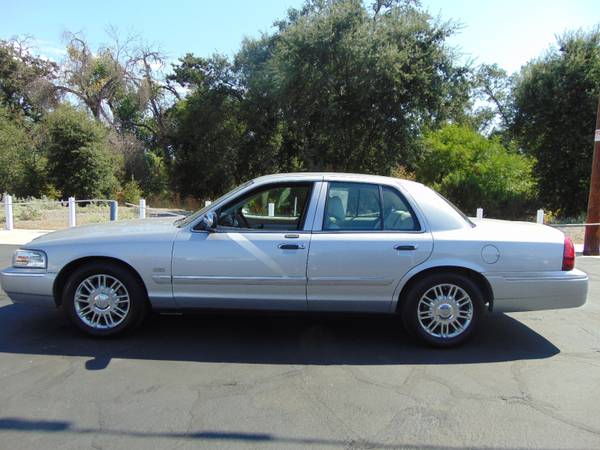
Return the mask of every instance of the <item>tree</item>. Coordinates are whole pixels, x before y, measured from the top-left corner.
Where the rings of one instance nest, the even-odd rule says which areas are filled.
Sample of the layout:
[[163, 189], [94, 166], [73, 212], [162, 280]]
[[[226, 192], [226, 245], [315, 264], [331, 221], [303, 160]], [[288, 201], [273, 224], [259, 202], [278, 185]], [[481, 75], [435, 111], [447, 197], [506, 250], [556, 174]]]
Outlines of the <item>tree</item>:
[[480, 131], [492, 134], [504, 133], [512, 124], [513, 120], [512, 92], [514, 81], [514, 76], [509, 76], [506, 71], [502, 69], [496, 64], [491, 65], [487, 64], [482, 64], [476, 69], [472, 80], [474, 89], [473, 94], [473, 100], [486, 102], [484, 105], [475, 107], [474, 114], [476, 126]]
[[[133, 177], [137, 180], [145, 180], [151, 168], [147, 164], [146, 152], [152, 152], [167, 164], [169, 160], [164, 157], [170, 144], [167, 134], [165, 116], [173, 101], [180, 95], [162, 76], [162, 71], [165, 66], [164, 56], [157, 50], [145, 44], [136, 36], [121, 38], [116, 30], [112, 29], [108, 31], [110, 42], [93, 51], [85, 39], [77, 34], [67, 34], [67, 58], [61, 66], [60, 74], [54, 89], [68, 99], [88, 109], [93, 117], [110, 128], [109, 139], [113, 153], [124, 162], [116, 174], [123, 183]], [[141, 182], [144, 187], [157, 186], [155, 182], [149, 183]]]
[[71, 196], [86, 199], [101, 197], [113, 197], [118, 189], [118, 183], [115, 173], [115, 169], [118, 165], [108, 146], [107, 131], [103, 125], [90, 118], [85, 111], [79, 110], [69, 105], [62, 105], [46, 115], [43, 122], [44, 130], [43, 147], [47, 154], [48, 164], [48, 177], [64, 198]]
[[520, 154], [514, 149], [504, 147], [498, 137], [486, 138], [467, 126], [455, 125], [447, 125], [439, 130], [427, 132], [422, 142], [424, 153], [422, 160], [417, 164], [416, 179], [430, 185], [441, 193], [466, 212], [472, 214], [477, 207], [483, 207], [488, 216], [506, 219], [521, 218], [532, 210], [535, 193], [535, 183], [532, 175], [533, 159]]
[[577, 215], [586, 209], [591, 162], [596, 107], [600, 93], [600, 27], [587, 32], [580, 31], [566, 34], [558, 38], [558, 47], [553, 47], [542, 57], [527, 64], [518, 76], [514, 90], [515, 118], [511, 130], [518, 139], [523, 151], [537, 158], [535, 173], [538, 179], [541, 200], [545, 206], [565, 216]]
[[224, 57], [201, 58], [191, 55], [182, 58], [168, 79], [190, 93], [169, 112], [172, 170], [175, 186], [185, 193], [199, 196], [214, 195], [215, 187], [229, 185], [257, 175], [280, 170], [321, 170], [358, 171], [387, 174], [400, 162], [409, 165], [416, 160], [418, 149], [416, 143], [422, 128], [427, 125], [434, 127], [464, 112], [468, 99], [467, 69], [456, 65], [453, 54], [446, 49], [445, 40], [455, 30], [451, 25], [436, 22], [419, 8], [415, 1], [382, 1], [370, 8], [355, 0], [314, 0], [306, 3], [302, 8], [290, 10], [286, 19], [277, 22], [277, 32], [246, 40], [232, 63]]
[[184, 196], [191, 195], [202, 198], [213, 197], [222, 193], [236, 182], [236, 164], [239, 146], [243, 136], [244, 126], [239, 119], [239, 106], [241, 98], [236, 86], [230, 63], [223, 57], [217, 55], [207, 59], [186, 55], [174, 69], [174, 75], [170, 78], [191, 91], [187, 97], [176, 104], [169, 113], [169, 121], [172, 128], [170, 149], [173, 160], [171, 167], [172, 182], [176, 191]]
[[452, 25], [439, 23], [409, 2], [383, 2], [373, 15], [360, 1], [309, 2], [302, 10], [291, 10], [287, 20], [279, 23], [279, 31], [275, 37], [271, 56], [265, 63], [265, 70], [272, 74], [274, 93], [284, 119], [286, 152], [297, 155], [307, 169], [314, 170], [358, 171], [386, 174], [399, 162], [409, 163], [415, 159], [417, 149], [415, 143], [422, 126], [442, 123], [455, 113], [463, 110], [467, 99], [466, 69], [455, 65], [454, 58], [445, 45], [445, 41], [454, 31]]
[[45, 107], [55, 105], [57, 100], [52, 83], [56, 75], [58, 68], [57, 64], [42, 58], [33, 55], [27, 39], [15, 39], [9, 40], [0, 40], [0, 105], [4, 105], [11, 114], [22, 114], [28, 117], [39, 118]]
[[34, 145], [29, 133], [22, 121], [15, 120], [5, 107], [0, 106], [0, 192], [6, 192], [18, 195], [26, 194], [23, 188], [25, 181], [26, 170], [30, 163], [32, 158]]

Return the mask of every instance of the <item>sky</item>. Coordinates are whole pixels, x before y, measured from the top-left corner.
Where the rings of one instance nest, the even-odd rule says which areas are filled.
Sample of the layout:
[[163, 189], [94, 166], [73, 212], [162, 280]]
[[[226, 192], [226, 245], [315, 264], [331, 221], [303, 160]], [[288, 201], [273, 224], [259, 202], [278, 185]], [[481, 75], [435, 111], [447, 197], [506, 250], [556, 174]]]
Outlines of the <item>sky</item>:
[[[29, 35], [35, 38], [39, 53], [50, 58], [60, 60], [64, 54], [63, 34], [67, 31], [82, 33], [95, 46], [108, 40], [106, 30], [111, 26], [117, 28], [121, 34], [138, 34], [147, 42], [158, 47], [173, 61], [189, 51], [203, 57], [216, 52], [232, 56], [236, 51], [245, 36], [254, 37], [271, 30], [274, 21], [285, 16], [287, 8], [300, 6], [304, 0], [181, 0], [175, 1], [104, 0], [100, 2], [63, 0], [0, 0], [0, 38]], [[540, 55], [555, 42], [555, 36], [569, 30], [581, 28], [586, 29], [600, 23], [600, 0], [422, 0], [423, 6], [433, 15], [446, 20], [451, 19], [461, 24], [461, 31], [448, 42], [461, 53], [463, 59], [477, 63], [497, 63], [510, 73], [517, 70], [529, 60]]]

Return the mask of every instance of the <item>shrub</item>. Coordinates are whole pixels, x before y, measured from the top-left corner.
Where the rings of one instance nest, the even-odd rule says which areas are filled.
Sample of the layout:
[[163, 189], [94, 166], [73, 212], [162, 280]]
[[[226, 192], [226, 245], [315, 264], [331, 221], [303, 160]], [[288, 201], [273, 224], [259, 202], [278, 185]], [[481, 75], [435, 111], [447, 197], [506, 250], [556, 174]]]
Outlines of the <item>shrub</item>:
[[417, 164], [416, 175], [418, 180], [430, 185], [449, 199], [468, 214], [474, 214], [476, 207], [483, 207], [487, 216], [510, 219], [521, 218], [531, 213], [534, 208], [535, 184], [532, 174], [534, 159], [518, 153], [514, 148], [505, 148], [497, 138], [486, 138], [468, 126], [448, 125], [439, 130], [426, 133], [422, 143], [424, 152], [422, 160]]
[[121, 194], [121, 198], [123, 202], [135, 204], [139, 203], [139, 201], [143, 194], [141, 189], [139, 183], [133, 179], [124, 184], [122, 190]]
[[38, 220], [42, 218], [42, 211], [37, 208], [33, 205], [23, 205], [19, 210], [19, 214], [17, 215], [17, 219], [22, 220]]

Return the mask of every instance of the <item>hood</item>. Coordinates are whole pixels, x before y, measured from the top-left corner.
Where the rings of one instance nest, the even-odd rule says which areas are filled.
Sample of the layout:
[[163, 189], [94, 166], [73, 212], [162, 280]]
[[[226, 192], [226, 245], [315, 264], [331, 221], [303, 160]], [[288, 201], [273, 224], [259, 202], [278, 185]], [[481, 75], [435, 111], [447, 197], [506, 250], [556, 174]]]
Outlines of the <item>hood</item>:
[[124, 239], [131, 239], [137, 237], [146, 238], [150, 235], [173, 235], [179, 230], [174, 223], [176, 218], [153, 218], [149, 219], [142, 219], [85, 225], [65, 229], [49, 233], [34, 239], [24, 247], [34, 248], [41, 244], [45, 245], [47, 244], [64, 243], [70, 241], [96, 241], [109, 239], [113, 241]]
[[564, 234], [560, 231], [552, 227], [531, 222], [512, 221], [491, 219], [483, 219], [469, 218], [475, 225], [474, 232], [481, 240], [498, 241], [525, 242], [554, 242], [562, 244], [564, 241]]

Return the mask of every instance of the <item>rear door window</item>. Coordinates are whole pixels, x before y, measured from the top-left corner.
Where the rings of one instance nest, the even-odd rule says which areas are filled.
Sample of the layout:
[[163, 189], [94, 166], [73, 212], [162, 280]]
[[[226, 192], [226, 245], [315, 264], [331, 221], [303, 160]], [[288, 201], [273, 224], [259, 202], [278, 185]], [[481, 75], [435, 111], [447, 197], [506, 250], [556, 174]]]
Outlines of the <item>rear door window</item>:
[[415, 231], [420, 229], [418, 221], [412, 209], [402, 195], [392, 187], [363, 183], [330, 182], [325, 207], [323, 223], [323, 230], [332, 231], [379, 231], [383, 230], [396, 231]]
[[325, 208], [323, 230], [377, 230], [381, 229], [381, 207], [379, 186], [374, 184], [354, 183], [330, 182]]

